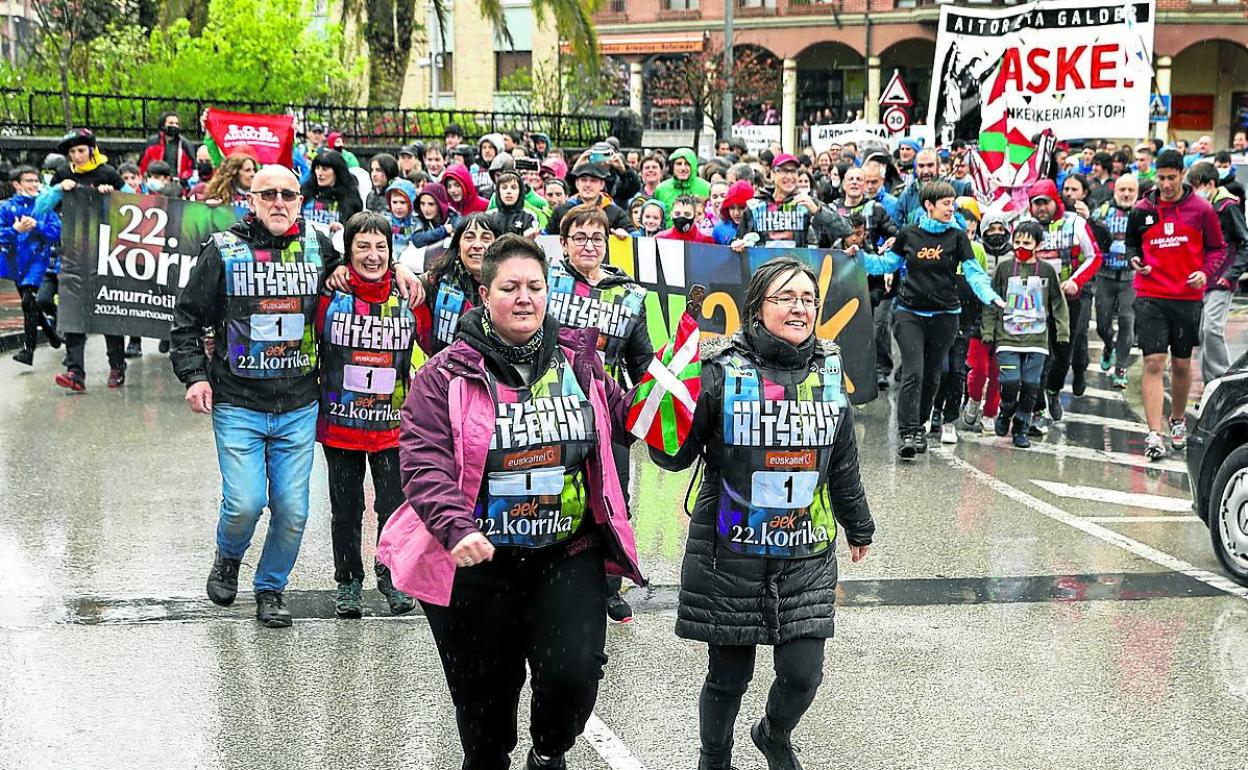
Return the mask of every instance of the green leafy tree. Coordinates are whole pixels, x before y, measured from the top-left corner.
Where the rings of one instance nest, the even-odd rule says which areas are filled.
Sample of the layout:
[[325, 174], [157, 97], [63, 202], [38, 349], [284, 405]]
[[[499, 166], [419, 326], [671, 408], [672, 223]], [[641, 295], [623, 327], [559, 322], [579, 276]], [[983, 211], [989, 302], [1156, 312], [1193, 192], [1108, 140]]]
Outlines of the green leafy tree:
[[561, 58], [557, 67], [551, 64], [519, 69], [502, 80], [497, 86], [497, 91], [509, 94], [512, 109], [541, 113], [561, 113], [582, 114], [598, 106], [628, 104], [628, 68], [626, 63], [614, 59], [605, 60], [597, 72], [586, 72], [576, 60]]

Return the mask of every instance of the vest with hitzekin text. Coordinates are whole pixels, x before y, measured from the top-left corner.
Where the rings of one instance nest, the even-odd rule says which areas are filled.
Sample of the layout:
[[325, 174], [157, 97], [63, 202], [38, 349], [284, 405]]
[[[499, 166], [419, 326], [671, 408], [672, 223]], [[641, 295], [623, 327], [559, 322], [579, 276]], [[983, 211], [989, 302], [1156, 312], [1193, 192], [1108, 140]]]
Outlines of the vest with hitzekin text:
[[286, 378], [309, 375], [317, 369], [315, 322], [322, 260], [319, 241], [314, 229], [305, 225], [303, 238], [294, 240], [282, 251], [255, 249], [232, 232], [220, 232], [212, 235], [224, 265], [226, 302], [225, 319], [228, 366], [235, 375], [247, 378]]
[[437, 353], [454, 342], [460, 318], [473, 307], [472, 300], [461, 287], [444, 277], [437, 287], [434, 299], [432, 318], [432, 353]]
[[577, 281], [562, 263], [552, 265], [548, 272], [548, 311], [564, 326], [571, 328], [597, 328], [599, 332], [598, 349], [608, 376], [619, 380], [624, 368], [624, 350], [628, 340], [641, 318], [646, 289], [634, 283], [618, 284], [603, 288], [594, 287], [583, 281]]
[[1058, 274], [1061, 281], [1069, 280], [1080, 259], [1081, 249], [1076, 232], [1077, 215], [1068, 212], [1061, 218], [1050, 222], [1045, 228], [1045, 236], [1037, 252], [1037, 257], [1049, 263]]
[[1100, 206], [1095, 213], [1097, 220], [1104, 224], [1112, 238], [1109, 248], [1102, 255], [1101, 271], [1120, 271], [1128, 268], [1128, 261], [1125, 249], [1125, 239], [1129, 210], [1120, 208], [1111, 201]]
[[391, 295], [383, 302], [369, 302], [349, 294], [336, 292], [327, 305], [321, 336], [321, 416], [329, 423], [346, 428], [370, 432], [392, 432], [398, 428], [401, 408], [407, 392], [416, 324], [414, 314], [392, 285]]
[[473, 515], [480, 530], [494, 545], [537, 549], [564, 541], [576, 534], [587, 509], [588, 484], [585, 467], [597, 445], [593, 410], [563, 351], [557, 348], [548, 370], [528, 387], [514, 388], [501, 383], [487, 372], [496, 410], [494, 432], [486, 460], [485, 481]]
[[748, 556], [790, 559], [818, 555], [830, 547], [838, 529], [826, 493], [827, 471], [842, 409], [847, 408], [839, 352], [814, 359], [807, 377], [796, 385], [784, 386], [770, 380], [738, 352], [730, 351], [719, 358], [724, 372], [723, 421], [724, 441], [717, 529], [720, 538], [732, 552]]
[[313, 198], [305, 202], [301, 214], [306, 223], [313, 223], [326, 226], [340, 221], [339, 201], [330, 201]]
[[805, 232], [810, 221], [810, 212], [806, 207], [789, 201], [782, 204], [766, 199], [754, 198], [747, 201], [746, 205], [752, 217], [752, 230], [761, 236], [760, 246], [777, 248], [801, 246], [805, 244]]

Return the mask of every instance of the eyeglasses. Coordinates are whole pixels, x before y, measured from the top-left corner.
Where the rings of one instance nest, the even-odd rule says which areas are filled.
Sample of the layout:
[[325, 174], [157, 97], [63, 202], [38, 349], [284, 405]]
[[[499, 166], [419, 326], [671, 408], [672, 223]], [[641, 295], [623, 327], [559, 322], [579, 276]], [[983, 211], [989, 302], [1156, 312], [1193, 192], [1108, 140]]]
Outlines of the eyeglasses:
[[605, 236], [598, 234], [592, 236], [588, 236], [584, 234], [578, 234], [567, 237], [571, 242], [577, 246], [582, 248], [591, 243], [596, 248], [601, 248], [605, 246], [606, 242]]
[[280, 195], [283, 201], [288, 202], [294, 202], [300, 195], [299, 191], [287, 190], [267, 189], [269, 190], [255, 191], [251, 194], [256, 195], [266, 202], [273, 202]]
[[821, 303], [818, 299], [811, 297], [801, 297], [785, 294], [786, 295], [771, 296], [764, 298], [768, 301], [784, 309], [793, 309], [799, 306], [806, 310], [814, 310], [819, 308]]

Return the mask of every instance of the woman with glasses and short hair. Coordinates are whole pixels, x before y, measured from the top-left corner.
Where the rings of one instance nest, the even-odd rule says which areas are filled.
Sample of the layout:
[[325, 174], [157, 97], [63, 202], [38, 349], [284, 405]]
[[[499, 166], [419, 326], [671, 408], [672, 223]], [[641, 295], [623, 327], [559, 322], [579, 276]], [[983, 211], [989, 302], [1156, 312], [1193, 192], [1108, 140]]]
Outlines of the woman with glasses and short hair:
[[709, 644], [709, 668], [699, 702], [701, 748], [699, 770], [728, 770], [731, 766], [734, 724], [754, 670], [757, 645], [772, 645], [776, 676], [764, 714], [751, 729], [751, 737], [772, 768], [800, 768], [789, 739], [822, 682], [825, 640], [833, 636], [837, 577], [835, 549], [839, 526], [844, 528], [853, 562], [864, 558], [874, 535], [874, 525], [860, 479], [852, 412], [845, 395], [839, 347], [815, 336], [820, 300], [816, 275], [804, 261], [782, 256], [760, 266], [748, 286], [740, 332], [703, 344], [700, 392], [688, 436], [674, 458], [652, 448], [649, 456], [662, 468], [679, 472], [700, 459], [706, 464], [690, 524], [682, 572], [676, 635]]
[[[607, 374], [627, 389], [640, 381], [653, 357], [653, 349], [648, 330], [643, 306], [646, 290], [620, 269], [605, 263], [608, 246], [608, 217], [598, 205], [582, 204], [568, 210], [559, 223], [564, 260], [551, 266], [548, 274], [550, 315], [568, 328], [595, 328], [599, 330], [599, 352]], [[616, 623], [632, 621], [632, 609], [620, 594], [622, 580], [612, 575], [608, 580], [608, 616]], [[613, 448], [616, 468], [628, 503], [629, 455], [627, 445], [617, 443]]]

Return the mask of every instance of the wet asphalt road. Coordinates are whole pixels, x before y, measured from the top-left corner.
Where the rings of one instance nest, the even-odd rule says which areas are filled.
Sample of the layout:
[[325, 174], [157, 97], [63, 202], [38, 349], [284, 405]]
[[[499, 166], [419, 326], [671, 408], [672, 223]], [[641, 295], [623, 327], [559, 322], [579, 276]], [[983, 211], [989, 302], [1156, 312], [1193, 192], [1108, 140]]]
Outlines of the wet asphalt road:
[[[829, 644], [824, 686], [795, 739], [807, 768], [1166, 768], [1170, 770], [1248, 766], [1248, 601], [1175, 568], [1220, 573], [1203, 524], [1184, 508], [1190, 500], [1181, 458], [1145, 468], [1142, 427], [1125, 400], [1095, 371], [1089, 397], [1066, 400], [1071, 414], [1038, 448], [1023, 452], [994, 437], [970, 437], [903, 467], [895, 459], [895, 416], [887, 398], [860, 409], [858, 425], [863, 474], [880, 535], [866, 562], [843, 563], [839, 637]], [[371, 589], [369, 618], [353, 622], [332, 620], [332, 566], [325, 473], [319, 451], [312, 487], [312, 512], [290, 590], [297, 623], [291, 631], [266, 631], [252, 621], [249, 594], [228, 610], [211, 606], [201, 593], [212, 552], [219, 482], [209, 422], [186, 411], [180, 387], [150, 340], [123, 391], [107, 391], [101, 339], [88, 343], [88, 394], [73, 396], [51, 385], [60, 355], [40, 348], [33, 371], [0, 359], [0, 766], [0, 770], [59, 768], [458, 768], [459, 756], [453, 714], [426, 622], [419, 616], [391, 619]], [[637, 620], [608, 632], [608, 663], [593, 730], [568, 759], [578, 769], [653, 770], [696, 767], [696, 697], [705, 668], [705, 647], [674, 638], [672, 621], [686, 521], [683, 506], [688, 477], [661, 473], [636, 454], [634, 473], [635, 526], [652, 589], [631, 591]], [[739, 721], [736, 765], [743, 770], [766, 768], [748, 739], [748, 726], [760, 713], [772, 675], [764, 653]]]

